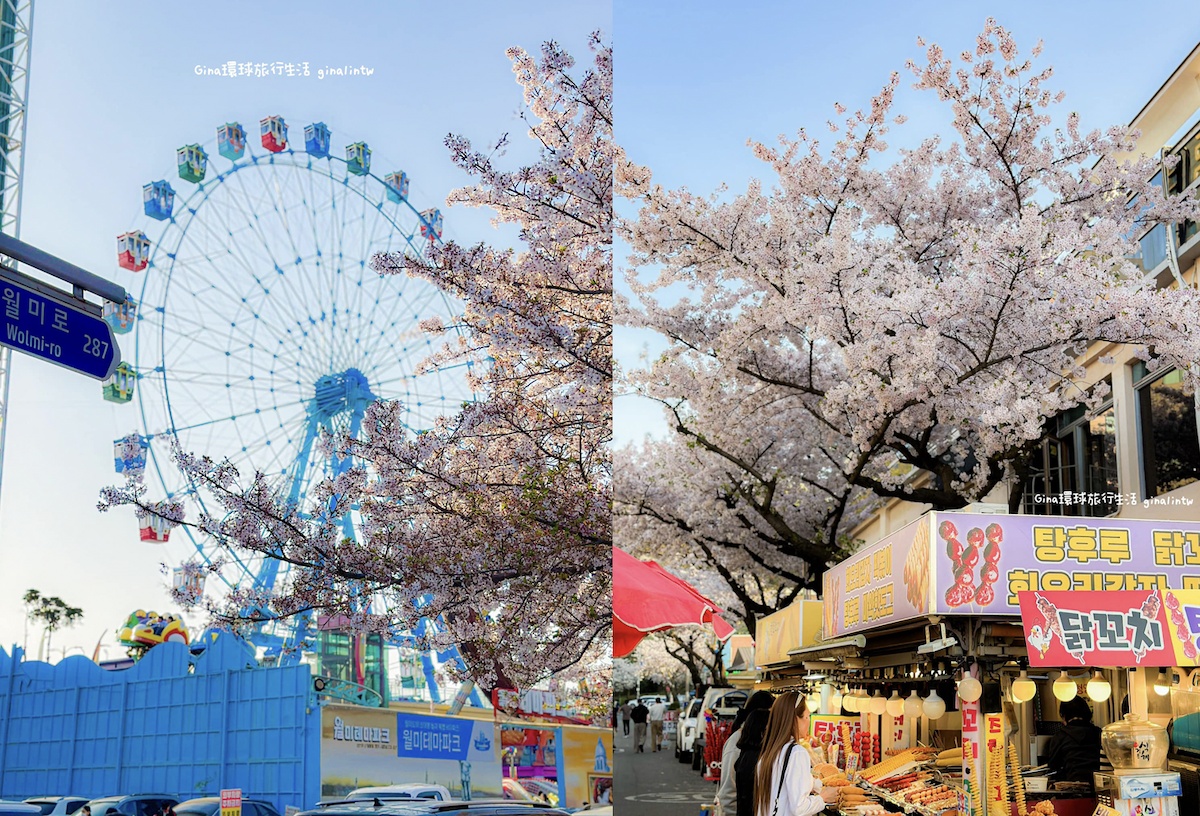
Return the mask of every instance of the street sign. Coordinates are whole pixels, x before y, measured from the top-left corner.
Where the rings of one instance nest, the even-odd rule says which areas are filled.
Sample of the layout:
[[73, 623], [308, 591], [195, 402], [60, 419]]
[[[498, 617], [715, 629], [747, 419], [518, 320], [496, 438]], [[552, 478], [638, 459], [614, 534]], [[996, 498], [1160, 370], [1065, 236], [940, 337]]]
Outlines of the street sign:
[[0, 270], [0, 343], [16, 350], [100, 380], [109, 377], [121, 361], [120, 351], [110, 327], [100, 316], [78, 307], [81, 302], [27, 276], [7, 269]]
[[241, 805], [242, 793], [241, 789], [222, 789], [220, 792], [220, 806], [221, 816], [241, 816]]

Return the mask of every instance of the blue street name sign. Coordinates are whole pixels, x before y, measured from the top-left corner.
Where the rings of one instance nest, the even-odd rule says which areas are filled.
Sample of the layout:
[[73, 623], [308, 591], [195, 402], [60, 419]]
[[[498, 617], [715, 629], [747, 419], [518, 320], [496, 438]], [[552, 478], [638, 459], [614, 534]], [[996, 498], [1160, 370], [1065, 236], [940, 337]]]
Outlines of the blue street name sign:
[[52, 289], [22, 275], [5, 269], [0, 279], [0, 344], [97, 379], [104, 379], [111, 375], [121, 361], [120, 351], [109, 325], [100, 317], [79, 309], [67, 302], [67, 297], [54, 298]]

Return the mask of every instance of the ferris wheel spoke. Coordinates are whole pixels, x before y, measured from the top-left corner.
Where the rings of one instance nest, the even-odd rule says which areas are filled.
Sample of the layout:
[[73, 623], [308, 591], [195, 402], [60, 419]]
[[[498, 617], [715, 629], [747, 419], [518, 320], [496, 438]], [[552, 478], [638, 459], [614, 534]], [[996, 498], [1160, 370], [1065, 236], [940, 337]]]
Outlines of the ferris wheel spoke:
[[[269, 243], [260, 225], [255, 232], [271, 260], [272, 269], [276, 271], [292, 309], [291, 320], [283, 331], [293, 334], [290, 322], [294, 322], [297, 330], [293, 335], [295, 339], [297, 353], [301, 352], [310, 333], [304, 321], [313, 321], [311, 310], [302, 304], [315, 302], [310, 298], [306, 301], [304, 289], [307, 280], [302, 263], [302, 254], [295, 255], [296, 261], [289, 261], [287, 271], [275, 258]], [[253, 207], [253, 197], [243, 178], [239, 175], [238, 184], [243, 200], [235, 202], [245, 219], [259, 221], [246, 210], [243, 204]], [[277, 212], [277, 203], [270, 197], [262, 171], [258, 178], [268, 195], [267, 200]], [[310, 370], [304, 374], [312, 374]]]

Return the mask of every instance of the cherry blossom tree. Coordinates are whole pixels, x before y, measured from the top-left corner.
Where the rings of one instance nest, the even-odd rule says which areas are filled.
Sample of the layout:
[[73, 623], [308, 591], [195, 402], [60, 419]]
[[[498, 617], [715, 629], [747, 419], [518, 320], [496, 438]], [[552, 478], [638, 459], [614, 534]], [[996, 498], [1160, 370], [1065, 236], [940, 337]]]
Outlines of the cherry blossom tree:
[[[829, 563], [844, 557], [853, 522], [876, 501], [895, 498], [957, 509], [1006, 484], [1013, 509], [1020, 503], [1023, 469], [1048, 417], [1105, 395], [1079, 386], [1084, 356], [1108, 343], [1133, 344], [1152, 367], [1176, 366], [1194, 388], [1200, 351], [1200, 295], [1190, 286], [1158, 287], [1139, 266], [1136, 238], [1152, 225], [1200, 218], [1193, 195], [1168, 196], [1153, 181], [1159, 160], [1133, 154], [1137, 134], [1123, 127], [1083, 132], [1078, 114], [1051, 117], [1064, 96], [1051, 88], [1052, 69], [1038, 67], [1040, 43], [1024, 58], [1010, 33], [989, 18], [974, 46], [953, 59], [933, 44], [920, 64], [909, 62], [916, 89], [936, 94], [952, 118], [953, 138], [930, 135], [911, 150], [891, 150], [885, 137], [905, 119], [893, 110], [898, 73], [864, 109], [828, 123], [832, 145], [803, 129], [775, 147], [751, 143], [776, 180], [772, 189], [755, 179], [741, 195], [699, 195], [654, 184], [651, 171], [618, 155], [616, 188], [639, 208], [617, 231], [631, 245], [630, 298], [617, 297], [617, 318], [623, 325], [653, 329], [669, 340], [662, 356], [624, 375], [628, 389], [661, 403], [675, 432], [671, 441], [623, 454], [617, 497], [623, 547], [674, 535], [725, 579], [745, 604], [753, 594], [737, 570], [768, 570], [795, 586], [814, 586]], [[663, 291], [681, 283], [688, 296], [667, 302]]]
[[[441, 648], [458, 643], [470, 676], [484, 688], [525, 686], [604, 652], [611, 635], [612, 175], [612, 49], [593, 34], [594, 66], [577, 76], [574, 61], [556, 42], [547, 43], [537, 58], [516, 47], [507, 52], [525, 99], [528, 134], [538, 147], [537, 162], [510, 171], [493, 164], [500, 151], [479, 152], [461, 135], [446, 138], [451, 158], [475, 183], [451, 193], [447, 203], [492, 208], [496, 223], [518, 225], [521, 251], [449, 243], [432, 247], [425, 260], [389, 254], [373, 260], [377, 272], [421, 277], [463, 301], [464, 311], [456, 326], [425, 323], [431, 333], [455, 331], [455, 338], [424, 364], [428, 367], [472, 360], [471, 386], [482, 398], [415, 437], [405, 429], [399, 404], [380, 400], [367, 409], [361, 438], [326, 438], [326, 453], [353, 457], [354, 467], [314, 489], [307, 508], [296, 506], [260, 472], [245, 481], [232, 465], [178, 450], [175, 461], [198, 489], [212, 496], [222, 513], [185, 522], [181, 508], [150, 505], [138, 480], [104, 491], [100, 508], [129, 504], [174, 523], [190, 523], [231, 551], [268, 555], [292, 564], [293, 581], [271, 596], [242, 585], [212, 610], [222, 622], [237, 627], [314, 610], [346, 616], [352, 628], [392, 635], [415, 626], [421, 617], [440, 617], [447, 623], [427, 644]], [[352, 506], [362, 515], [358, 537], [346, 537], [341, 521]], [[366, 600], [388, 597], [387, 615], [370, 608]]]

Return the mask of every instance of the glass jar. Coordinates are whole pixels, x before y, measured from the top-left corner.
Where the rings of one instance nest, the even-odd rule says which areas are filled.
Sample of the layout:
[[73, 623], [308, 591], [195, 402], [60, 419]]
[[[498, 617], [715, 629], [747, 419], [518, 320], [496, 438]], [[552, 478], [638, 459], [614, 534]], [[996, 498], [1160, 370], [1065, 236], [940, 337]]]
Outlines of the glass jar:
[[1165, 772], [1167, 768], [1167, 755], [1169, 747], [1169, 739], [1166, 729], [1135, 714], [1126, 714], [1123, 722], [1115, 722], [1104, 727], [1101, 734], [1102, 745], [1105, 753], [1117, 773], [1134, 771], [1143, 772]]

